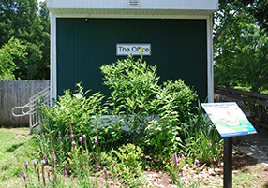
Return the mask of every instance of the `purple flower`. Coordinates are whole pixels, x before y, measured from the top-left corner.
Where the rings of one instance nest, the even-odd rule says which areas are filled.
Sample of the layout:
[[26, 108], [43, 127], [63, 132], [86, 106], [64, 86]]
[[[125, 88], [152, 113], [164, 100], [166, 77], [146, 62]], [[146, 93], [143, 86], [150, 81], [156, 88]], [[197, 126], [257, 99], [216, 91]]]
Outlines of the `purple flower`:
[[195, 163], [198, 164], [199, 164], [199, 160], [195, 160]]
[[36, 166], [37, 165], [37, 161], [35, 160], [33, 160], [33, 165]]
[[55, 176], [55, 182], [57, 182], [58, 181], [57, 176], [56, 174]]
[[112, 164], [112, 168], [114, 165], [115, 164]]
[[42, 160], [41, 163], [43, 165], [46, 163], [45, 160]]
[[103, 172], [107, 173], [107, 169], [105, 168], [104, 167]]
[[61, 133], [62, 132], [58, 131], [58, 139], [61, 140]]
[[182, 155], [183, 159], [185, 157], [183, 153]]
[[180, 177], [183, 175], [179, 174], [177, 175]]
[[73, 141], [70, 143], [74, 146], [77, 144], [75, 143], [77, 142]]
[[79, 141], [82, 142], [82, 137], [79, 137]]
[[22, 177], [25, 178], [26, 178], [26, 173], [24, 172], [22, 172]]
[[175, 152], [173, 155], [174, 162], [177, 164], [178, 163], [177, 154]]
[[94, 142], [95, 142], [96, 145], [97, 143], [97, 139], [96, 137]]
[[25, 184], [25, 187], [27, 187], [27, 184]]
[[27, 167], [28, 166], [28, 162], [26, 161], [24, 161], [24, 166]]
[[47, 156], [45, 152], [43, 155], [44, 159], [46, 159], [46, 155]]
[[86, 137], [86, 135], [81, 136], [85, 139]]
[[70, 138], [73, 138], [73, 134], [72, 135], [71, 133]]

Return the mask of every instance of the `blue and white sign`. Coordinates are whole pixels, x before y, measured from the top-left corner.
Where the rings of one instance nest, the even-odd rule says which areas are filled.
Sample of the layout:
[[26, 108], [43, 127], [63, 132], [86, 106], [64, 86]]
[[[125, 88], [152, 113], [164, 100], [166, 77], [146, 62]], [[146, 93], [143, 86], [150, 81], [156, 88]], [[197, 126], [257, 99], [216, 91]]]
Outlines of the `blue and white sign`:
[[142, 55], [141, 50], [142, 48], [143, 50], [143, 55], [151, 56], [151, 44], [116, 44], [116, 55], [119, 56], [124, 56], [129, 54], [135, 56], [133, 55], [138, 55], [138, 56]]
[[245, 114], [244, 113], [238, 106], [235, 102], [231, 102], [227, 103], [202, 103], [201, 105], [208, 115], [213, 123], [216, 125], [217, 130], [221, 136], [222, 137], [232, 137], [246, 135], [253, 134], [257, 134], [257, 132], [253, 126], [247, 119]]

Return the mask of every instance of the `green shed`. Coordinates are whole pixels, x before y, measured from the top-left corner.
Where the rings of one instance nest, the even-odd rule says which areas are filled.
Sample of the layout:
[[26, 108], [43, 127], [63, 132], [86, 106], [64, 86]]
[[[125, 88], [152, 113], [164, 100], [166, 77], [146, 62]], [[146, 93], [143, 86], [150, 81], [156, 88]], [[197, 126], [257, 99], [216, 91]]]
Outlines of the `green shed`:
[[213, 72], [212, 29], [213, 21], [213, 14], [216, 10], [218, 5], [218, 0], [184, 0], [180, 1], [174, 0], [106, 0], [96, 1], [82, 0], [78, 1], [68, 0], [46, 0], [47, 5], [51, 12], [51, 74], [52, 96], [55, 98], [67, 89], [75, 90], [75, 84], [82, 81], [83, 86], [86, 90], [91, 89], [94, 93], [100, 91], [108, 96], [109, 92], [107, 86], [102, 85], [103, 82], [99, 67], [104, 64], [110, 64], [115, 62], [119, 59], [125, 58], [129, 52], [137, 58], [139, 58], [138, 48], [145, 48], [144, 60], [149, 64], [157, 66], [157, 73], [161, 78], [160, 83], [165, 80], [172, 80], [181, 79], [185, 80], [186, 84], [195, 88], [202, 102], [208, 95], [208, 102], [213, 102], [214, 89]]

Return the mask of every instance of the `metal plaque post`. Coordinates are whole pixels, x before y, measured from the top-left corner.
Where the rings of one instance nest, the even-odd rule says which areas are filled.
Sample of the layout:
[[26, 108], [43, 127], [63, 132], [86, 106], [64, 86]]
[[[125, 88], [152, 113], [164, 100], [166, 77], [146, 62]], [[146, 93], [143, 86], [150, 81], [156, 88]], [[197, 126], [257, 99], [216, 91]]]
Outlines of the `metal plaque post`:
[[232, 186], [232, 137], [224, 137], [224, 183], [223, 187], [226, 188], [231, 188]]

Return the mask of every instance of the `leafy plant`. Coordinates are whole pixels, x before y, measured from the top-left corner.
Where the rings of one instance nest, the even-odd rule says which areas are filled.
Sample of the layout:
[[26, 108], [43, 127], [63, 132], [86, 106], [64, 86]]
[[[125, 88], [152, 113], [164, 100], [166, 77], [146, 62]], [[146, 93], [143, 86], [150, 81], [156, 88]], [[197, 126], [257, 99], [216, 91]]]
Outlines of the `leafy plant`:
[[110, 107], [109, 113], [113, 115], [114, 119], [120, 119], [118, 124], [122, 127], [128, 128], [132, 138], [132, 143], [141, 147], [146, 151], [153, 151], [160, 155], [167, 153], [175, 149], [180, 141], [180, 136], [178, 131], [182, 123], [189, 119], [188, 118], [193, 107], [193, 105], [197, 97], [196, 93], [192, 90], [181, 80], [164, 82], [163, 86], [159, 86], [158, 83], [159, 78], [156, 73], [156, 66], [147, 65], [146, 62], [142, 61], [142, 57], [136, 61], [130, 55], [125, 59], [109, 65], [104, 65], [100, 67], [101, 71], [104, 76], [104, 85], [106, 85], [112, 90], [109, 98], [106, 104]]
[[204, 114], [201, 106], [199, 101], [198, 112], [198, 114], [191, 117], [193, 118], [189, 120], [189, 124], [184, 126], [186, 127], [181, 131], [184, 132], [184, 149], [187, 156], [192, 157], [193, 161], [197, 158], [199, 159], [201, 164], [205, 164], [209, 165], [214, 164], [219, 164], [222, 157], [223, 151], [222, 153], [223, 140], [220, 136], [216, 130], [216, 129], [215, 125], [210, 122], [209, 117]]
[[[71, 131], [73, 136], [74, 134], [78, 141], [78, 137], [82, 137], [82, 135], [87, 135], [88, 149], [92, 151], [93, 147], [94, 138], [99, 138], [100, 140], [104, 137], [104, 132], [108, 132], [105, 128], [109, 129], [109, 127], [103, 126], [102, 119], [106, 117], [102, 116], [106, 111], [106, 109], [101, 102], [104, 96], [99, 93], [91, 95], [87, 99], [86, 95], [89, 91], [83, 93], [83, 88], [79, 82], [77, 93], [72, 95], [68, 90], [65, 93], [65, 95], [59, 97], [59, 99], [56, 104], [53, 108], [48, 106], [42, 106], [39, 110], [39, 115], [43, 117], [41, 122], [43, 126], [47, 132], [52, 134], [53, 142], [59, 142], [58, 135], [59, 130], [61, 134], [61, 143], [63, 147], [63, 153], [67, 153], [71, 148]], [[69, 129], [72, 124], [72, 130]]]
[[116, 152], [115, 150], [111, 151], [111, 155], [115, 154], [117, 163], [113, 166], [112, 167], [112, 175], [116, 178], [120, 177], [119, 178], [124, 180], [124, 183], [131, 187], [141, 185], [143, 184], [141, 180], [139, 178], [142, 174], [141, 169], [142, 171], [141, 160], [141, 152], [142, 152], [141, 148], [132, 144], [122, 145]]

